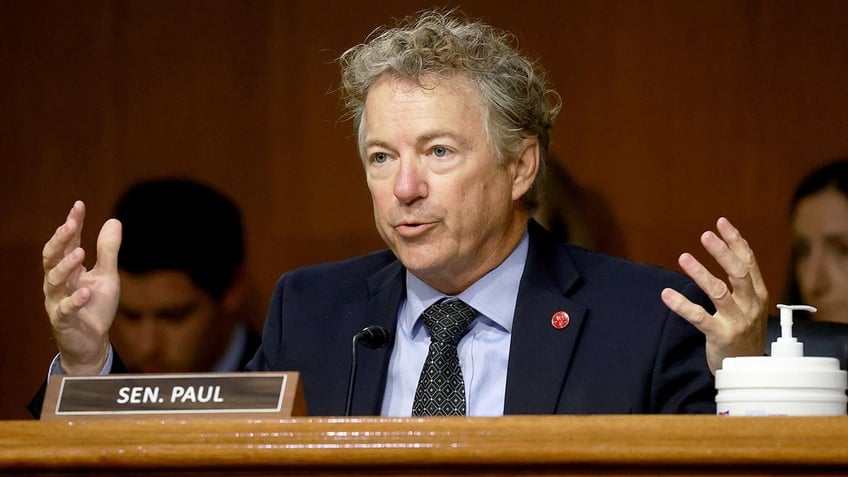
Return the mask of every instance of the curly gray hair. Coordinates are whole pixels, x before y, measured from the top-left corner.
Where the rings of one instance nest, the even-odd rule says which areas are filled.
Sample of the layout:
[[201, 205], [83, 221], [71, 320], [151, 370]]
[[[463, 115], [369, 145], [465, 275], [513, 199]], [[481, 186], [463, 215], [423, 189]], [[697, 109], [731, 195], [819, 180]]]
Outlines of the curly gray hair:
[[498, 157], [498, 164], [502, 166], [519, 151], [523, 138], [536, 137], [540, 143], [541, 157], [540, 170], [532, 187], [522, 199], [524, 206], [531, 212], [537, 207], [550, 141], [550, 129], [561, 106], [559, 95], [547, 86], [544, 72], [517, 51], [513, 35], [478, 21], [469, 21], [458, 17], [451, 11], [431, 10], [402, 20], [396, 28], [376, 30], [374, 37], [347, 50], [338, 58], [342, 71], [341, 95], [348, 118], [352, 118], [362, 155], [363, 135], [363, 115], [368, 89], [385, 73], [415, 82], [422, 87], [432, 87], [432, 83], [422, 84], [422, 80], [433, 77], [450, 78], [464, 75], [476, 85], [486, 110], [485, 128]]

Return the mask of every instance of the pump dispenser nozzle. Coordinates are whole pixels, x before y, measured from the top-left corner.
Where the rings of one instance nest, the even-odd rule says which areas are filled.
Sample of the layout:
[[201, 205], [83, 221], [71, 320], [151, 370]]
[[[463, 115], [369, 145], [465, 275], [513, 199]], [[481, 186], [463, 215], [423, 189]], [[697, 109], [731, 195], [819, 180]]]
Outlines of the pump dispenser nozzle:
[[817, 308], [806, 305], [790, 305], [778, 304], [777, 306], [780, 310], [780, 319], [781, 335], [776, 341], [771, 343], [771, 357], [803, 357], [803, 343], [799, 342], [796, 338], [792, 336], [793, 314], [793, 310], [802, 310], [810, 312], [815, 312]]

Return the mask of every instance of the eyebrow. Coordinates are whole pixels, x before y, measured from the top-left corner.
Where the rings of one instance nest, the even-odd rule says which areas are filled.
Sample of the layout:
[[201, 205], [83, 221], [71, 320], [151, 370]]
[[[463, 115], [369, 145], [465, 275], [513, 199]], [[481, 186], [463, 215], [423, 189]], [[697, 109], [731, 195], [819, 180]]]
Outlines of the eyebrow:
[[200, 307], [200, 303], [195, 300], [190, 301], [185, 303], [181, 303], [159, 307], [152, 310], [142, 310], [126, 306], [125, 304], [119, 303], [117, 312], [120, 313], [132, 316], [139, 316], [148, 313], [152, 313], [154, 317], [159, 317], [163, 315], [173, 316], [174, 315], [187, 315]]
[[389, 146], [387, 142], [379, 140], [367, 140], [363, 146], [363, 149], [367, 149], [373, 147], [379, 147], [385, 149], [389, 149], [393, 150], [393, 148]]
[[[416, 138], [416, 146], [420, 146], [439, 138], [446, 137], [456, 141], [461, 147], [466, 148], [468, 147], [469, 141], [460, 135], [448, 130], [435, 130], [421, 135]], [[365, 150], [371, 147], [380, 147], [394, 151], [394, 148], [386, 142], [381, 140], [373, 139], [367, 141], [364, 145]]]
[[419, 145], [432, 141], [438, 138], [445, 137], [449, 138], [457, 142], [461, 147], [466, 148], [468, 147], [468, 141], [463, 136], [448, 130], [437, 130], [425, 134], [418, 137], [416, 144]]

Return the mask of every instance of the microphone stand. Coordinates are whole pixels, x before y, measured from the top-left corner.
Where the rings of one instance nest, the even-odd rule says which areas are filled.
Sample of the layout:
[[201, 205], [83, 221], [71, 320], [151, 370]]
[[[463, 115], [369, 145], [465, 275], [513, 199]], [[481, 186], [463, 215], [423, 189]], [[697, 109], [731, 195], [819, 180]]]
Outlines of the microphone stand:
[[388, 342], [389, 336], [385, 328], [377, 325], [370, 325], [354, 335], [352, 341], [352, 354], [351, 365], [349, 375], [349, 381], [344, 417], [350, 416], [354, 389], [355, 385], [357, 364], [358, 360], [358, 348], [357, 344], [362, 340], [362, 344], [371, 349], [378, 349], [384, 347]]

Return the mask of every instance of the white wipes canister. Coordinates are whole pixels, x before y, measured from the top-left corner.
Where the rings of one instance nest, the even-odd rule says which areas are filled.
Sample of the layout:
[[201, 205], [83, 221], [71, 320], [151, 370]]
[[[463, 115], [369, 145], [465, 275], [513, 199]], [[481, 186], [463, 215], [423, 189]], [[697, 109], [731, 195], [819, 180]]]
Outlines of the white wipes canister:
[[717, 414], [732, 416], [768, 416], [772, 415], [807, 416], [842, 415], [846, 414], [848, 374], [839, 368], [839, 361], [834, 357], [803, 357], [803, 344], [791, 336], [792, 312], [795, 308], [815, 311], [813, 307], [778, 305], [781, 310], [781, 337], [772, 344], [772, 357], [745, 357], [727, 358], [723, 361], [722, 368], [716, 372], [716, 395]]

